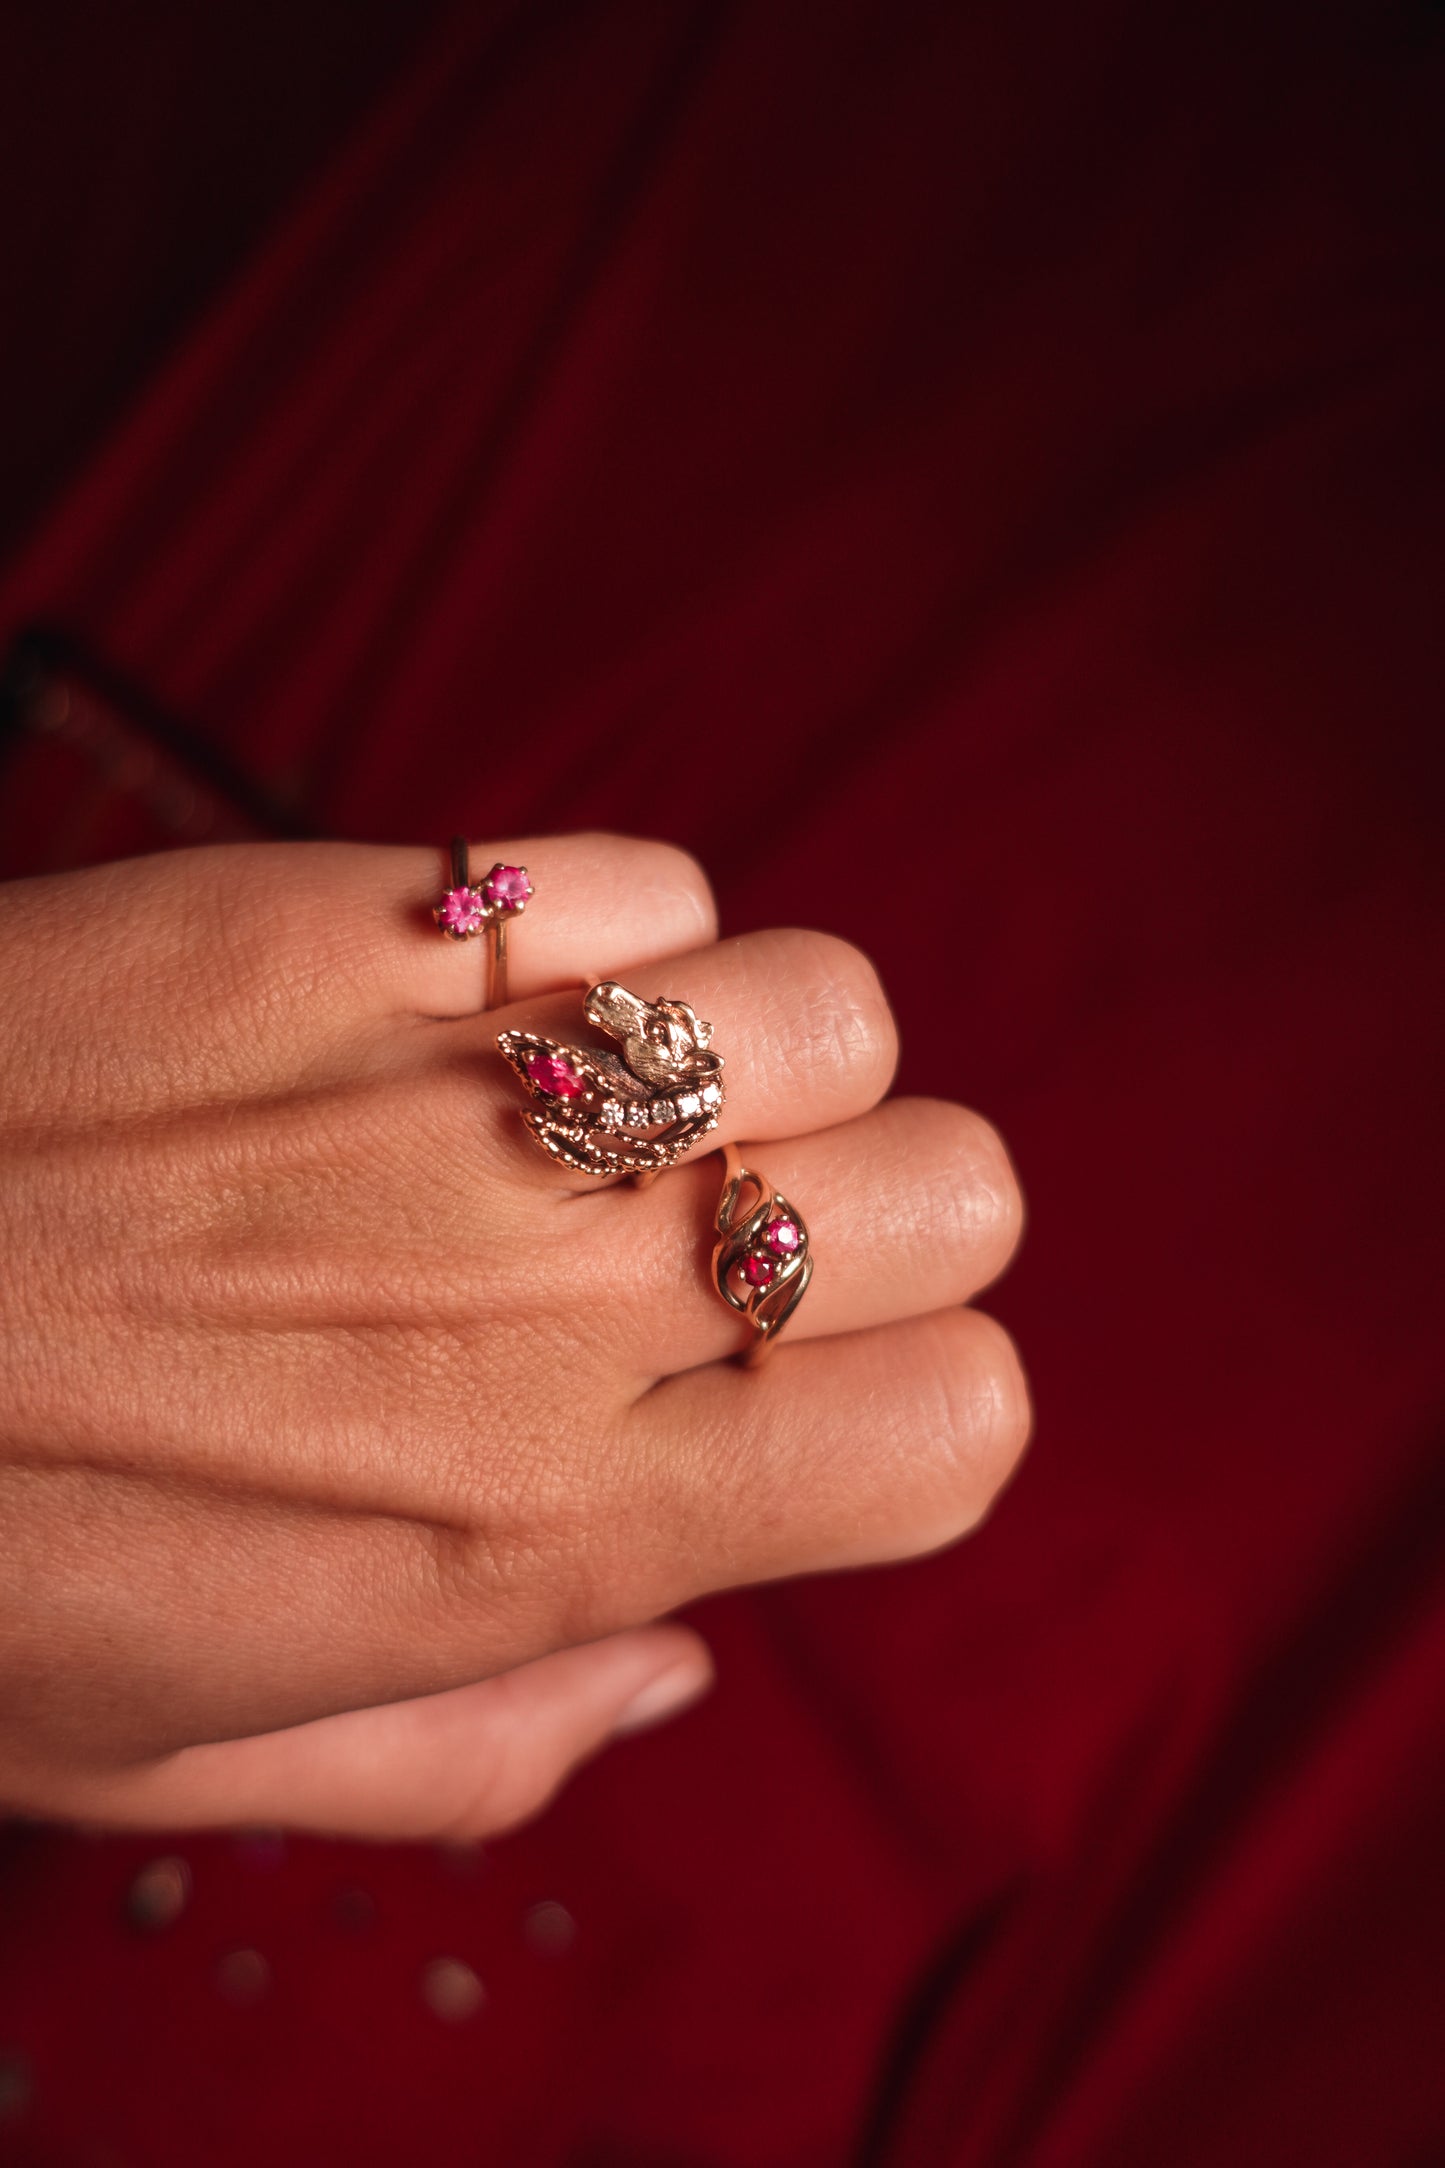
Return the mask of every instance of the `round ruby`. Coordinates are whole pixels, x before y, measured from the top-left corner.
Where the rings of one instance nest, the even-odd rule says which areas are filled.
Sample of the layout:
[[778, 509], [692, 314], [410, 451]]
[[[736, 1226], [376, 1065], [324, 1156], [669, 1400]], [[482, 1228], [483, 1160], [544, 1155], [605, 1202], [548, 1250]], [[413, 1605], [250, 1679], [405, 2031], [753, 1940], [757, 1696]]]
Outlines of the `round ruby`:
[[542, 1091], [553, 1096], [568, 1098], [579, 1095], [585, 1088], [585, 1082], [570, 1063], [559, 1057], [542, 1054], [529, 1058], [526, 1063], [527, 1076]]
[[801, 1237], [797, 1224], [785, 1216], [773, 1221], [766, 1229], [764, 1239], [769, 1249], [777, 1256], [788, 1256], [798, 1249]]
[[446, 931], [459, 935], [475, 933], [483, 925], [485, 913], [482, 898], [478, 891], [468, 886], [461, 886], [444, 893], [437, 915], [439, 925]]
[[483, 884], [483, 895], [491, 906], [513, 912], [520, 911], [533, 893], [533, 887], [524, 868], [497, 864], [491, 871]]
[[754, 1287], [763, 1287], [768, 1285], [774, 1277], [775, 1267], [770, 1260], [754, 1255], [750, 1255], [744, 1260], [742, 1268], [745, 1280]]

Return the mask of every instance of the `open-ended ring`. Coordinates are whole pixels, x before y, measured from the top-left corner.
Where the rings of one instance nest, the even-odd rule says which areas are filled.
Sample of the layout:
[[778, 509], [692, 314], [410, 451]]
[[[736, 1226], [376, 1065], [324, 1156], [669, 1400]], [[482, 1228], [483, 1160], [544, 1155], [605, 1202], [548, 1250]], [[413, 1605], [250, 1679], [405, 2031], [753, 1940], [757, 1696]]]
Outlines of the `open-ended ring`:
[[627, 1174], [644, 1183], [716, 1126], [724, 1098], [721, 1057], [709, 1051], [712, 1029], [684, 1002], [665, 998], [649, 1004], [613, 981], [593, 985], [583, 1000], [586, 1020], [621, 1043], [621, 1055], [513, 1031], [498, 1035], [498, 1047], [537, 1104], [522, 1115], [537, 1145], [562, 1164], [592, 1176]]
[[764, 1359], [773, 1342], [802, 1299], [812, 1275], [813, 1263], [806, 1223], [783, 1195], [762, 1175], [743, 1166], [737, 1145], [725, 1147], [725, 1178], [715, 1218], [718, 1239], [712, 1257], [712, 1276], [719, 1296], [755, 1328], [755, 1335], [743, 1358], [751, 1367]]
[[450, 848], [452, 884], [432, 911], [437, 926], [448, 937], [462, 942], [484, 932], [489, 936], [489, 963], [485, 1007], [489, 1009], [506, 1005], [508, 994], [507, 930], [510, 919], [521, 914], [534, 891], [526, 869], [497, 862], [482, 881], [473, 887], [469, 874], [469, 846], [465, 837], [453, 837]]

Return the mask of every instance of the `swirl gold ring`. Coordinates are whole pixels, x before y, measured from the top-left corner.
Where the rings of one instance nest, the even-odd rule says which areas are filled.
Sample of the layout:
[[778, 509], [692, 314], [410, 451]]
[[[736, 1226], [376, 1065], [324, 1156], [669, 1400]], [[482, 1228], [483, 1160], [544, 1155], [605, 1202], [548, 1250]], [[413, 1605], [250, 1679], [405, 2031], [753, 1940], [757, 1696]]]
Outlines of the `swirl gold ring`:
[[615, 982], [605, 981], [589, 989], [582, 1004], [587, 1021], [620, 1043], [622, 1052], [582, 1047], [518, 1031], [500, 1033], [496, 1045], [537, 1104], [522, 1113], [530, 1133], [542, 1150], [567, 1167], [594, 1176], [625, 1174], [645, 1183], [716, 1126], [724, 1099], [721, 1057], [709, 1049], [713, 1029], [686, 1002], [668, 998], [648, 1003]]
[[520, 914], [535, 891], [525, 868], [497, 862], [481, 882], [473, 886], [469, 872], [469, 845], [464, 837], [451, 839], [451, 883], [432, 912], [439, 930], [450, 939], [464, 941], [486, 932], [490, 945], [486, 1008], [506, 1006], [508, 983], [507, 930], [510, 919]]
[[712, 1256], [712, 1277], [719, 1296], [754, 1327], [756, 1336], [744, 1356], [749, 1366], [760, 1362], [801, 1301], [812, 1276], [813, 1263], [807, 1227], [800, 1214], [764, 1176], [744, 1166], [736, 1144], [725, 1147], [725, 1178], [715, 1218], [718, 1240]]

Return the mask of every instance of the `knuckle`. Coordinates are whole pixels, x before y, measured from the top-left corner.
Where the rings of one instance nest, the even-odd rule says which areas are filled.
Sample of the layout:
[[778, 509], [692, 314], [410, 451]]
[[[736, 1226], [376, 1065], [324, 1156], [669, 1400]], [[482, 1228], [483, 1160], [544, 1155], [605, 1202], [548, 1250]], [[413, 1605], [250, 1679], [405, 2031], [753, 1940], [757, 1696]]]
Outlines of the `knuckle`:
[[880, 1096], [890, 1083], [897, 1059], [897, 1036], [892, 1012], [876, 969], [865, 953], [837, 935], [808, 930], [786, 933], [786, 970], [771, 975], [774, 1007], [770, 1037], [800, 1082], [815, 1083], [820, 1073], [844, 1075], [854, 1089], [864, 1086]]
[[1012, 1335], [995, 1319], [984, 1312], [968, 1311], [961, 1314], [969, 1320], [971, 1348], [965, 1369], [968, 1381], [964, 1396], [973, 1461], [985, 1490], [985, 1508], [992, 1505], [1013, 1473], [1027, 1445], [1032, 1427], [1031, 1396], [1022, 1362]]
[[1011, 1159], [1001, 1136], [986, 1119], [970, 1109], [947, 1101], [914, 1102], [916, 1125], [908, 1142], [908, 1161], [928, 1169], [920, 1193], [920, 1216], [926, 1225], [920, 1230], [957, 1257], [967, 1279], [962, 1292], [973, 1292], [1003, 1271], [1018, 1247], [1023, 1227], [1023, 1199]]
[[941, 1494], [937, 1501], [946, 1542], [980, 1525], [1017, 1466], [1029, 1438], [1032, 1419], [1028, 1386], [1018, 1353], [1010, 1334], [986, 1313], [962, 1309], [932, 1320], [933, 1344], [928, 1383], [932, 1405], [933, 1466]]
[[717, 912], [711, 884], [700, 862], [689, 852], [671, 843], [657, 842], [650, 845], [644, 886], [653, 893], [643, 897], [644, 904], [665, 909], [670, 920], [677, 920], [689, 939], [702, 946], [716, 938]]
[[710, 945], [717, 937], [717, 910], [711, 884], [700, 862], [683, 847], [658, 839], [632, 837], [605, 830], [571, 840], [582, 851], [578, 871], [585, 873], [589, 885], [614, 889], [621, 876], [637, 924], [666, 928], [676, 954], [694, 946]]

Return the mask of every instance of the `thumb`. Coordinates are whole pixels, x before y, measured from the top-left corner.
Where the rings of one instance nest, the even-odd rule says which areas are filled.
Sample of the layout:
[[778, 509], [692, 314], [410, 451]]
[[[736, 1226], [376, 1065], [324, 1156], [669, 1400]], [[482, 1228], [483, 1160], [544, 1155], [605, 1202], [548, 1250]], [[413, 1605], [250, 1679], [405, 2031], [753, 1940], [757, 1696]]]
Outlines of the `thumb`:
[[688, 1629], [668, 1624], [633, 1630], [541, 1658], [496, 1677], [434, 1695], [330, 1716], [282, 1731], [184, 1749], [160, 1763], [92, 1780], [62, 1809], [69, 1817], [112, 1827], [180, 1828], [267, 1825], [383, 1839], [476, 1839], [501, 1832], [539, 1813], [571, 1771], [611, 1739], [668, 1719], [705, 1693], [714, 1676], [706, 1646]]

